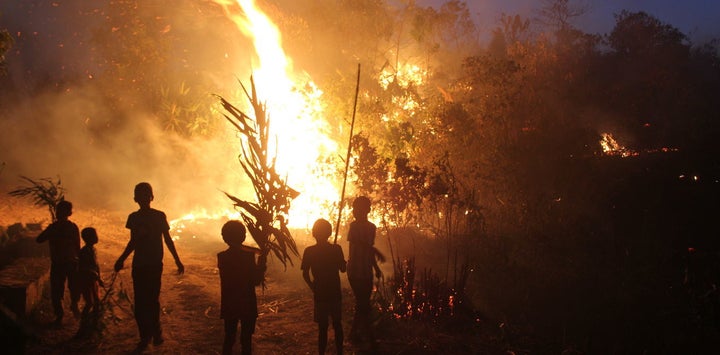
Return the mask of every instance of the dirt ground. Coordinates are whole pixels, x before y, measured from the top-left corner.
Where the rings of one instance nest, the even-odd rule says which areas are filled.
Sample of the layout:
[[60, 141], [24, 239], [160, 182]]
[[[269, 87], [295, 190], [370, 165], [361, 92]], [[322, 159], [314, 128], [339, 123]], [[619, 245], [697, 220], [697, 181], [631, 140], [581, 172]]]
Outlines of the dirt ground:
[[[124, 225], [126, 214], [95, 210], [84, 211], [76, 207], [75, 212], [71, 218], [81, 229], [90, 226], [97, 228], [100, 242], [96, 246], [102, 277], [112, 293], [106, 303], [108, 307], [104, 312], [96, 330], [89, 336], [75, 338], [80, 323], [67, 309], [64, 325], [60, 329], [50, 326], [53, 316], [47, 294], [28, 319], [27, 326], [33, 334], [26, 346], [26, 354], [119, 354], [132, 353], [139, 339], [132, 311], [132, 280], [130, 274], [131, 257], [126, 263], [126, 268], [120, 271], [112, 284], [112, 266], [124, 247], [129, 237]], [[166, 250], [160, 300], [162, 309], [161, 320], [165, 342], [159, 346], [150, 345], [144, 354], [217, 354], [221, 351], [223, 336], [223, 324], [219, 316], [219, 277], [216, 265], [216, 253], [227, 248], [220, 238], [219, 231], [213, 236], [182, 237], [175, 242], [178, 252], [185, 266], [185, 275], [177, 275], [172, 257]], [[310, 291], [303, 282], [298, 260], [286, 269], [276, 260], [269, 259], [266, 287], [257, 289], [259, 318], [253, 340], [254, 352], [258, 354], [317, 354], [317, 326], [312, 320], [312, 300]], [[45, 227], [49, 218], [48, 211], [10, 199], [0, 206], [0, 226], [20, 222], [25, 223], [42, 222]], [[343, 320], [346, 337], [349, 332], [352, 315], [353, 299], [346, 280], [343, 276], [344, 304]], [[354, 347], [346, 340], [344, 353], [398, 353], [382, 347], [382, 342], [373, 352]], [[332, 330], [329, 335], [328, 353], [335, 353]], [[298, 245], [301, 254], [307, 245]], [[107, 290], [101, 289], [100, 296], [104, 296]], [[234, 351], [240, 354], [239, 343]], [[68, 296], [66, 291], [66, 308]]]

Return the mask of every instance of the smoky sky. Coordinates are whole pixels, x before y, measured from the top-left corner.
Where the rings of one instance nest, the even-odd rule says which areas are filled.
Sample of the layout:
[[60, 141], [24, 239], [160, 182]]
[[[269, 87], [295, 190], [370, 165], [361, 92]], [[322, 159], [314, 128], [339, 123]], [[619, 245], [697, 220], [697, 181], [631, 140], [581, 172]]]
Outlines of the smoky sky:
[[[110, 92], [122, 100], [136, 93], [115, 93], [118, 88], [98, 78], [103, 76], [108, 63], [99, 50], [98, 31], [108, 31], [108, 1], [7, 1], [0, 4], [0, 28], [7, 29], [15, 39], [15, 44], [6, 56], [8, 75], [2, 78], [0, 110], [0, 162], [5, 163], [0, 175], [2, 194], [24, 183], [18, 176], [60, 178], [70, 200], [79, 208], [105, 208], [123, 210], [135, 208], [132, 198], [133, 187], [137, 182], [148, 181], [155, 187], [157, 205], [171, 210], [170, 219], [199, 208], [231, 207], [222, 191], [238, 194], [248, 190], [237, 161], [236, 136], [219, 112], [212, 118], [218, 120], [217, 129], [212, 136], [192, 137], [177, 135], [163, 128], [151, 114], [138, 108], [129, 108], [108, 99]], [[184, 34], [183, 40], [172, 44], [169, 66], [181, 75], [191, 75], [218, 84], [199, 95], [226, 95], [238, 86], [238, 79], [249, 76], [248, 60], [237, 59], [240, 64], [223, 66], [230, 56], [238, 58], [251, 51], [245, 39], [229, 30], [229, 24], [213, 24], [217, 19], [218, 11], [202, 17], [203, 3], [199, 2], [195, 8], [184, 8], [185, 13], [173, 13], [173, 7], [161, 10], [162, 14], [172, 19], [171, 24], [183, 23], [187, 26], [166, 29]], [[165, 2], [146, 2], [142, 11], [154, 11]]]
[[[81, 206], [126, 210], [133, 209], [132, 188], [138, 181], [149, 181], [156, 189], [156, 204], [170, 211], [170, 218], [198, 209], [231, 205], [221, 191], [244, 194], [253, 192], [244, 179], [238, 160], [237, 137], [224, 121], [221, 110], [205, 115], [219, 127], [211, 136], [185, 136], [173, 133], [161, 124], [151, 111], [128, 105], [142, 90], [123, 92], [117, 84], [123, 77], [106, 78], [109, 70], [114, 68], [107, 52], [114, 49], [104, 41], [118, 31], [133, 34], [135, 17], [158, 26], [147, 29], [165, 47], [156, 49], [153, 44], [133, 43], [127, 47], [141, 49], [135, 52], [111, 54], [119, 57], [130, 56], [129, 65], [156, 51], [166, 58], [162, 71], [173, 79], [170, 88], [190, 88], [196, 97], [208, 97], [214, 94], [226, 97], [240, 92], [238, 81], [248, 79], [255, 60], [251, 42], [226, 19], [222, 11], [210, 0], [182, 1], [147, 0], [134, 2], [113, 0], [0, 1], [0, 29], [7, 29], [16, 42], [6, 57], [8, 75], [0, 77], [0, 162], [5, 163], [0, 175], [0, 192], [5, 193], [22, 182], [17, 176], [61, 178], [70, 199]], [[374, 33], [363, 27], [340, 35], [331, 31], [316, 30], [313, 37], [306, 37], [307, 28], [315, 28], [311, 21], [333, 24], [334, 18], [314, 19], [293, 14], [306, 14], [317, 2], [286, 1], [263, 2], [278, 15], [279, 26], [296, 40], [284, 44], [300, 69], [312, 71], [324, 66], [336, 76], [335, 68], [347, 66], [347, 77], [353, 77], [354, 63], [342, 57], [348, 35], [365, 36], [351, 43], [370, 44], [365, 51], [367, 59], [376, 54]], [[468, 2], [470, 10], [488, 15], [477, 24], [481, 32], [489, 33], [502, 8], [492, 8], [492, 2]], [[112, 5], [136, 3], [135, 14], [119, 11]], [[514, 8], [531, 16], [533, 5], [523, 0]], [[113, 23], [119, 16], [128, 23]], [[380, 25], [377, 36], [385, 35]], [[592, 8], [589, 16], [601, 10]], [[152, 77], [152, 70], [147, 70], [146, 77]]]

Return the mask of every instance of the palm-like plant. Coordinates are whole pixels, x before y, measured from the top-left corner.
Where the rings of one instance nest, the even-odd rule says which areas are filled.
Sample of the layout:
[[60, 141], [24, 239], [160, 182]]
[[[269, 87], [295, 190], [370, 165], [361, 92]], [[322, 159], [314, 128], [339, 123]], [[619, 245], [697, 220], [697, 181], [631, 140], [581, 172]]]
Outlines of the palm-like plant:
[[56, 207], [58, 202], [64, 200], [64, 194], [65, 190], [61, 185], [61, 181], [59, 177], [55, 183], [51, 178], [42, 178], [38, 180], [34, 180], [24, 176], [19, 177], [29, 183], [29, 186], [19, 187], [9, 192], [9, 195], [16, 197], [31, 197], [36, 206], [47, 207], [51, 215], [51, 221], [55, 222], [57, 219], [55, 212]]
[[240, 211], [242, 219], [251, 235], [258, 244], [262, 254], [266, 255], [271, 252], [286, 266], [289, 261], [292, 265], [291, 254], [298, 256], [297, 246], [287, 226], [287, 217], [291, 201], [300, 194], [286, 184], [286, 180], [280, 177], [276, 170], [276, 156], [271, 156], [268, 149], [269, 131], [269, 119], [265, 104], [259, 101], [252, 76], [250, 77], [251, 91], [247, 91], [246, 87], [241, 83], [242, 88], [248, 99], [254, 112], [254, 119], [221, 97], [219, 97], [223, 107], [227, 112], [224, 116], [238, 131], [241, 135], [241, 147], [242, 151], [238, 158], [246, 174], [252, 182], [258, 202], [246, 201], [226, 193]]

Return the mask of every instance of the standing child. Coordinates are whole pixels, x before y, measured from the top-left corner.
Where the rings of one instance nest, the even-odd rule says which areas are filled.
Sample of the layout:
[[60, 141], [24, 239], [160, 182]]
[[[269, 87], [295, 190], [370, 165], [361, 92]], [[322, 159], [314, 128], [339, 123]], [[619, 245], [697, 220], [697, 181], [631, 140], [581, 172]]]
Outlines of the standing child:
[[94, 245], [98, 242], [98, 238], [96, 230], [90, 226], [81, 230], [81, 236], [85, 244], [80, 250], [79, 255], [78, 278], [79, 291], [81, 294], [85, 303], [83, 310], [83, 317], [87, 316], [90, 311], [98, 313], [100, 309], [99, 286], [103, 284], [101, 279], [99, 266], [97, 262], [96, 253]]
[[373, 268], [376, 277], [380, 278], [382, 274], [376, 260], [376, 250], [373, 246], [376, 234], [376, 226], [368, 220], [371, 203], [368, 197], [360, 196], [353, 201], [352, 212], [355, 219], [350, 225], [348, 234], [349, 250], [348, 270], [347, 271], [348, 279], [356, 301], [355, 311], [351, 329], [351, 340], [356, 341], [363, 339], [371, 341], [373, 340], [369, 317], [370, 311], [370, 298], [373, 287]]
[[319, 354], [324, 354], [327, 345], [328, 318], [332, 318], [337, 354], [343, 354], [343, 331], [341, 322], [342, 306], [342, 298], [339, 272], [346, 272], [346, 264], [342, 248], [336, 244], [331, 244], [327, 241], [332, 232], [332, 225], [325, 219], [319, 219], [313, 224], [312, 234], [318, 243], [306, 248], [303, 255], [301, 267], [305, 281], [313, 292], [314, 306], [314, 321], [318, 323], [319, 328], [318, 343]]
[[180, 260], [169, 232], [169, 226], [165, 213], [150, 207], [150, 203], [154, 198], [152, 187], [149, 183], [143, 182], [136, 185], [134, 191], [134, 201], [139, 204], [139, 209], [128, 216], [126, 226], [130, 231], [130, 239], [125, 249], [114, 265], [114, 271], [119, 272], [123, 267], [124, 262], [129, 255], [134, 252], [132, 264], [132, 274], [135, 303], [134, 313], [140, 336], [140, 340], [136, 350], [140, 351], [146, 348], [152, 339], [154, 345], [162, 345], [163, 340], [160, 322], [160, 306], [159, 299], [163, 266], [163, 240], [174, 258], [179, 275], [184, 273], [184, 267]]
[[57, 220], [40, 233], [36, 239], [37, 243], [49, 242], [51, 263], [50, 275], [51, 299], [54, 312], [56, 318], [54, 324], [60, 327], [64, 314], [62, 303], [66, 279], [71, 298], [71, 309], [75, 315], [79, 316], [78, 302], [80, 297], [77, 288], [76, 282], [78, 262], [78, 256], [80, 248], [80, 234], [77, 225], [68, 219], [72, 214], [72, 205], [69, 201], [61, 200], [55, 207]]
[[242, 355], [249, 355], [252, 351], [252, 335], [255, 329], [256, 320], [258, 316], [255, 287], [262, 283], [266, 269], [266, 253], [261, 254], [256, 264], [255, 255], [259, 250], [242, 245], [246, 238], [246, 230], [243, 224], [235, 219], [224, 223], [221, 231], [222, 237], [229, 248], [217, 254], [221, 286], [221, 307], [220, 314], [224, 322], [225, 333], [223, 347], [223, 354], [231, 354], [236, 339], [238, 322], [241, 328], [240, 335]]

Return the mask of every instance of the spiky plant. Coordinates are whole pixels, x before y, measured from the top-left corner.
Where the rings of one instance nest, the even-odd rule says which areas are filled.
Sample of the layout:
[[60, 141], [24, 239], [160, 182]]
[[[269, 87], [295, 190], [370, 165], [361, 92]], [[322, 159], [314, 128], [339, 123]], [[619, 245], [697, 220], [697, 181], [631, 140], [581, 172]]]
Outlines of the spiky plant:
[[16, 188], [16, 189], [9, 192], [9, 195], [16, 197], [30, 197], [36, 206], [45, 207], [50, 211], [52, 223], [57, 220], [55, 212], [56, 207], [58, 202], [64, 200], [65, 189], [61, 185], [61, 181], [59, 177], [56, 182], [49, 178], [42, 178], [38, 180], [34, 180], [25, 176], [20, 176], [20, 178], [26, 181], [29, 185]]
[[287, 217], [291, 202], [299, 193], [287, 185], [286, 180], [280, 177], [276, 170], [276, 156], [271, 156], [269, 149], [269, 128], [270, 122], [265, 103], [259, 101], [252, 76], [250, 80], [251, 92], [241, 83], [242, 88], [252, 107], [254, 114], [254, 119], [221, 97], [219, 98], [223, 107], [227, 112], [224, 116], [237, 130], [241, 136], [241, 153], [238, 158], [244, 171], [251, 181], [255, 191], [257, 202], [245, 201], [230, 194], [225, 193], [233, 202], [235, 207], [239, 209], [243, 220], [253, 238], [258, 244], [264, 256], [271, 252], [286, 266], [288, 262], [292, 264], [291, 255], [298, 256], [297, 246], [287, 226]]

